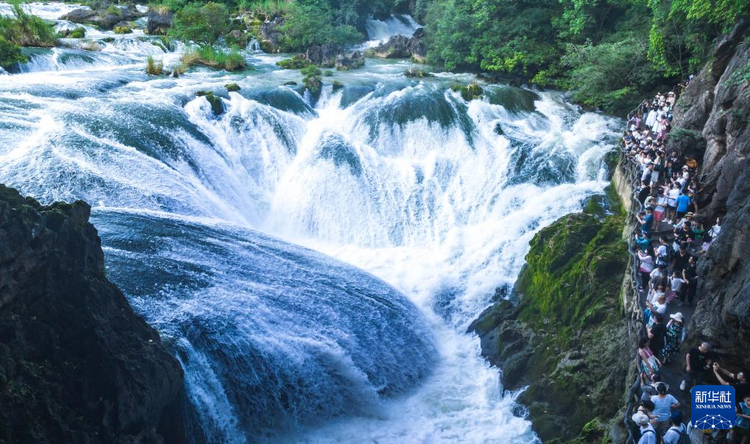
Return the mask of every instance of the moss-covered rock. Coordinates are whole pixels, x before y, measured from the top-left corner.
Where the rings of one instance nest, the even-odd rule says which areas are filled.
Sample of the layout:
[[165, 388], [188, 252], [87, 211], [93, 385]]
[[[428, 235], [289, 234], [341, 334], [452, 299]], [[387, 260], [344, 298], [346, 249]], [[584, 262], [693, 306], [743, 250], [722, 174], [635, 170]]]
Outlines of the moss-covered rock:
[[408, 68], [404, 73], [405, 76], [409, 78], [420, 78], [433, 77], [433, 74], [425, 70], [421, 69], [413, 68]]
[[296, 55], [290, 58], [282, 60], [276, 63], [280, 67], [284, 69], [302, 69], [308, 67], [309, 63], [302, 55]]
[[484, 92], [482, 87], [476, 82], [471, 83], [467, 85], [454, 84], [450, 88], [455, 92], [459, 92], [464, 100], [469, 101], [481, 98]]
[[73, 29], [68, 36], [70, 38], [75, 38], [77, 39], [84, 38], [86, 34], [85, 28], [81, 27], [76, 27], [78, 28]]
[[216, 96], [213, 92], [207, 91], [199, 91], [195, 94], [200, 97], [205, 97], [211, 106], [213, 114], [217, 116], [222, 114], [225, 110], [224, 105], [220, 97]]
[[611, 418], [620, 407], [626, 379], [628, 359], [623, 359], [623, 354], [630, 349], [625, 321], [621, 314], [620, 293], [623, 276], [629, 256], [622, 235], [624, 217], [617, 202], [611, 202], [605, 207], [596, 200], [592, 200], [585, 212], [565, 216], [541, 231], [532, 239], [526, 265], [520, 274], [514, 290], [517, 304], [503, 300], [486, 310], [469, 328], [481, 337], [483, 352], [493, 364], [502, 367], [504, 383], [509, 390], [529, 386], [519, 399], [528, 407], [536, 431], [545, 442], [564, 442], [584, 435], [593, 437], [593, 426], [584, 434], [584, 427], [596, 418]]
[[115, 26], [113, 30], [115, 34], [130, 34], [132, 33], [132, 29], [128, 26]]
[[241, 90], [241, 88], [238, 84], [234, 83], [228, 83], [230, 84], [226, 84], [225, 87], [228, 92], [235, 92]]

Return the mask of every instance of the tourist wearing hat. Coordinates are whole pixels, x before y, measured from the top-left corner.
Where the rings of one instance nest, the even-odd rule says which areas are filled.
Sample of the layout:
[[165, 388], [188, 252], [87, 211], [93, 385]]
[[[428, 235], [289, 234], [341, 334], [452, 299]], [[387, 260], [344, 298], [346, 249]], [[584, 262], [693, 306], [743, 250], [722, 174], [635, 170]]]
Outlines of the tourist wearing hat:
[[684, 391], [689, 391], [695, 385], [701, 385], [706, 373], [711, 367], [715, 357], [711, 351], [711, 346], [708, 342], [704, 342], [697, 347], [692, 347], [685, 356], [686, 368], [686, 379], [681, 382], [680, 389]]
[[681, 312], [669, 315], [670, 319], [667, 325], [666, 330], [667, 330], [664, 345], [662, 351], [662, 358], [664, 365], [679, 353], [681, 342], [685, 340], [686, 330], [684, 326], [684, 317]]
[[646, 414], [644, 412], [638, 411], [631, 418], [638, 426], [641, 434], [641, 438], [639, 439], [638, 444], [657, 444], [656, 432], [650, 421], [651, 421], [650, 417]]
[[676, 96], [674, 92], [669, 92], [667, 98], [666, 97], [666, 102], [670, 108], [674, 107], [674, 105], [676, 101]]

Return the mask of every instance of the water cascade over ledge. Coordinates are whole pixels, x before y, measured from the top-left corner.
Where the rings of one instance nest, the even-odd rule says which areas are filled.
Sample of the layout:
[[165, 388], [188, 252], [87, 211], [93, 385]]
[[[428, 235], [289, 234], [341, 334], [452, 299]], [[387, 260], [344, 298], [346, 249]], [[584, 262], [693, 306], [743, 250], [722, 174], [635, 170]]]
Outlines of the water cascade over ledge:
[[[161, 333], [185, 368], [192, 434], [196, 442], [538, 442], [527, 420], [519, 416], [513, 393], [503, 393], [498, 371], [480, 357], [477, 339], [464, 333], [468, 324], [491, 302], [495, 289], [513, 285], [534, 232], [565, 214], [579, 210], [585, 200], [604, 189], [602, 156], [614, 147], [617, 123], [600, 115], [580, 112], [557, 93], [486, 84], [484, 99], [465, 102], [449, 85], [473, 80], [471, 75], [443, 74], [419, 82], [402, 76], [409, 62], [368, 60], [364, 69], [334, 74], [345, 88], [324, 87], [319, 100], [284, 82], [300, 80], [300, 73], [275, 66], [284, 56], [245, 52], [255, 71], [235, 74], [199, 68], [178, 79], [146, 76], [144, 68], [147, 55], [163, 58], [166, 64], [179, 60], [181, 47], [170, 51], [132, 36], [114, 36], [99, 52], [65, 48], [39, 51], [19, 73], [0, 77], [0, 181], [42, 201], [85, 199], [94, 207], [93, 219], [102, 237], [110, 278], [123, 289], [138, 312]], [[220, 97], [226, 110], [217, 117], [199, 90], [210, 90]], [[239, 83], [241, 91], [226, 93], [226, 83]]]

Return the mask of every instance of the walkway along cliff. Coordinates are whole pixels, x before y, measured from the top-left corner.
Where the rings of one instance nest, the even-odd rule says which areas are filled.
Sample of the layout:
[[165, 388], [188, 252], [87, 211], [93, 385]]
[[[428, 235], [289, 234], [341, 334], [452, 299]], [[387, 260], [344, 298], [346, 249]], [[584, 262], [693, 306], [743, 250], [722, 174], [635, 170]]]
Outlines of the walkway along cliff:
[[[540, 232], [533, 238], [527, 260], [509, 301], [502, 300], [486, 310], [469, 328], [480, 336], [483, 353], [491, 363], [502, 368], [504, 388], [513, 390], [528, 386], [518, 400], [527, 407], [537, 433], [544, 442], [627, 442], [628, 420], [637, 395], [636, 340], [645, 333], [642, 304], [633, 279], [634, 261], [628, 251], [639, 203], [633, 197], [633, 184], [638, 182], [637, 171], [625, 159], [616, 166], [605, 201], [590, 201], [582, 213], [565, 216]], [[750, 368], [750, 271], [747, 253], [750, 249], [750, 103], [750, 25], [745, 19], [717, 41], [709, 62], [683, 92], [675, 107], [672, 131], [667, 140], [667, 152], [676, 151], [682, 159], [697, 159], [702, 189], [698, 195], [699, 217], [711, 226], [716, 217], [722, 217], [722, 232], [705, 255], [698, 260], [699, 284], [698, 301], [680, 357], [683, 361], [686, 349], [703, 341], [710, 341], [724, 367]], [[682, 369], [675, 363], [673, 372], [679, 374]]]

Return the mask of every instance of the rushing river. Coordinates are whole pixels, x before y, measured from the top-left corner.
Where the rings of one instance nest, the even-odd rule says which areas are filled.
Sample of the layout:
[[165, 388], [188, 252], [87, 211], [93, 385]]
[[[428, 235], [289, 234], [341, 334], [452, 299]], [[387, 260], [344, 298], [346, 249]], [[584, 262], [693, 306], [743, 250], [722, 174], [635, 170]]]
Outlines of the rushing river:
[[[150, 54], [169, 66], [179, 62], [181, 48], [171, 51], [140, 32], [122, 37], [89, 28], [90, 44], [65, 39], [69, 47], [29, 51], [30, 59], [16, 74], [0, 75], [0, 181], [44, 202], [84, 199], [93, 205], [93, 218], [102, 238], [110, 278], [128, 295], [132, 304], [160, 333], [185, 368], [189, 433], [196, 442], [477, 443], [532, 443], [538, 441], [511, 394], [503, 391], [500, 372], [481, 358], [477, 338], [465, 333], [468, 324], [491, 303], [496, 288], [513, 285], [535, 232], [561, 216], [580, 209], [585, 199], [604, 190], [602, 156], [614, 147], [616, 122], [597, 114], [580, 112], [557, 93], [486, 84], [484, 99], [466, 103], [449, 85], [473, 80], [473, 75], [443, 74], [415, 81], [402, 75], [408, 62], [368, 60], [365, 68], [328, 77], [319, 101], [286, 82], [302, 80], [298, 71], [281, 70], [274, 64], [284, 56], [245, 51], [253, 71], [232, 74], [198, 68], [179, 78], [146, 76], [145, 59]], [[414, 30], [412, 19], [368, 23], [374, 41]], [[32, 11], [52, 20], [73, 7], [54, 3], [31, 5]], [[199, 89], [221, 95], [226, 112], [216, 117]], [[239, 92], [226, 93], [225, 83], [239, 83]], [[335, 93], [330, 84], [334, 78], [346, 85]]]

